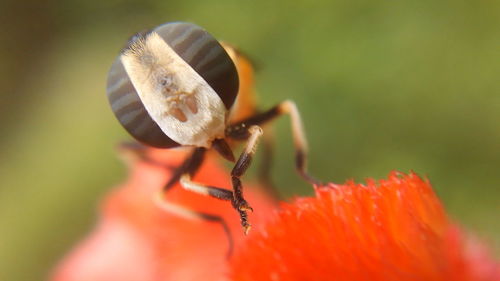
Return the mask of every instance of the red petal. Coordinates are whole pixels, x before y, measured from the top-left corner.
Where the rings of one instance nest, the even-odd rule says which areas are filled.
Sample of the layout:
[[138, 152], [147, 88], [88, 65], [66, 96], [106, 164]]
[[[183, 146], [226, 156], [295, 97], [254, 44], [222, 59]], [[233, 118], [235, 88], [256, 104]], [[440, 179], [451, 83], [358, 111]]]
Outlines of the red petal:
[[284, 204], [271, 223], [265, 226], [264, 230], [248, 239], [232, 260], [232, 276], [234, 280], [499, 280], [499, 266], [487, 258], [480, 260], [489, 264], [483, 274], [478, 275], [477, 264], [464, 249], [464, 242], [456, 233], [456, 228], [450, 224], [439, 201], [428, 183], [414, 174], [406, 175], [392, 172], [388, 180], [383, 180], [377, 183], [371, 180], [365, 185], [350, 183], [343, 185], [330, 185], [317, 188], [315, 197], [301, 198], [290, 204]]

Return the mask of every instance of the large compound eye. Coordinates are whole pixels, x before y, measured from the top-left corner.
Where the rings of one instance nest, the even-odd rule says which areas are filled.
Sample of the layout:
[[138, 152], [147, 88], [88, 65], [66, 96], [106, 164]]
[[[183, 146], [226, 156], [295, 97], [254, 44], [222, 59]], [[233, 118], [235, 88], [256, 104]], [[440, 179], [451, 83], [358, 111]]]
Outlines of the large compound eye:
[[235, 101], [239, 87], [238, 74], [235, 65], [227, 53], [215, 38], [203, 29], [196, 25], [190, 23], [177, 22], [161, 25], [152, 31], [158, 33], [173, 50], [197, 72], [214, 90], [222, 100], [227, 110], [229, 110]]
[[[144, 40], [152, 32], [156, 33], [193, 69], [205, 80], [220, 98], [228, 111], [234, 102], [238, 91], [238, 75], [233, 62], [223, 48], [214, 37], [198, 26], [188, 23], [177, 22], [164, 24], [146, 33], [137, 34], [127, 44], [124, 51], [128, 50], [136, 40]], [[111, 67], [108, 76], [107, 93], [113, 112], [124, 128], [135, 138], [139, 141], [150, 146], [162, 148], [174, 147], [180, 145], [165, 134], [147, 112], [125, 69], [120, 56], [119, 55]], [[168, 84], [168, 80], [163, 81]]]
[[108, 75], [107, 89], [107, 93], [110, 104], [115, 115], [124, 128], [135, 138], [140, 142], [154, 147], [165, 148], [174, 147], [178, 144], [165, 135], [159, 127], [148, 114], [141, 101], [121, 62], [119, 56], [112, 65]]

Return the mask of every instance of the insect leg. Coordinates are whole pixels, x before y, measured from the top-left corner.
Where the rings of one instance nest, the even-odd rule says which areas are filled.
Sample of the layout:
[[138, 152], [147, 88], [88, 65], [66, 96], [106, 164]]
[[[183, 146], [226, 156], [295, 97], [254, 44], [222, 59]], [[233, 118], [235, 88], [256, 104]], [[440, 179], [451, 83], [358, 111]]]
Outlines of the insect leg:
[[[239, 80], [239, 89], [236, 101], [231, 110], [229, 118], [229, 123], [235, 123], [254, 115], [257, 113], [255, 88], [254, 84], [254, 67], [251, 59], [236, 48], [225, 42], [220, 42], [233, 61], [237, 69]], [[270, 169], [272, 162], [272, 136], [266, 133], [263, 137], [263, 152], [262, 160], [259, 166], [258, 173], [258, 178], [262, 186], [267, 189], [274, 199], [278, 200], [280, 197], [278, 191], [272, 183], [270, 175]]]
[[199, 220], [199, 219], [219, 223], [223, 229], [228, 238], [229, 247], [228, 252], [228, 256], [231, 255], [233, 247], [233, 239], [229, 228], [224, 219], [220, 216], [203, 212], [196, 211], [168, 201], [165, 197], [165, 193], [179, 181], [180, 181], [181, 186], [188, 190], [203, 194], [209, 195], [216, 198], [224, 200], [232, 200], [233, 196], [231, 191], [213, 187], [207, 187], [191, 182], [190, 178], [197, 172], [203, 161], [206, 149], [202, 148], [196, 148], [174, 172], [170, 180], [165, 185], [162, 190], [155, 199], [156, 203], [164, 210], [173, 214], [190, 219]]
[[294, 102], [289, 100], [286, 100], [266, 111], [255, 115], [228, 127], [225, 134], [236, 139], [245, 139], [245, 128], [254, 125], [259, 125], [264, 124], [283, 114], [289, 114], [291, 118], [291, 124], [295, 150], [295, 163], [298, 173], [307, 181], [313, 184], [320, 184], [320, 182], [310, 175], [307, 171], [307, 154], [308, 146], [299, 112]]
[[205, 148], [197, 148], [193, 150], [191, 155], [187, 157], [184, 161], [174, 172], [172, 176], [168, 182], [167, 182], [163, 188], [163, 192], [167, 191], [174, 186], [174, 184], [178, 182], [183, 174], [189, 174], [190, 176], [194, 176], [203, 162], [206, 150]]
[[182, 187], [187, 190], [204, 195], [210, 196], [218, 199], [222, 200], [233, 201], [233, 192], [225, 189], [212, 186], [205, 185], [192, 181], [189, 174], [185, 174], [181, 176], [180, 181]]
[[163, 188], [163, 191], [168, 191], [174, 184], [178, 182], [181, 176], [186, 173], [192, 176], [197, 172], [203, 161], [205, 152], [205, 148], [200, 148], [194, 149], [190, 156], [185, 159], [182, 164], [177, 166], [164, 164], [156, 160], [149, 157], [147, 153], [148, 147], [142, 144], [135, 142], [122, 142], [118, 147], [118, 148], [126, 162], [130, 162], [139, 160], [157, 166], [167, 168], [174, 171], [172, 176]]
[[240, 178], [246, 171], [250, 164], [258, 143], [259, 138], [262, 136], [263, 132], [259, 126], [254, 125], [245, 131], [248, 138], [248, 140], [245, 148], [241, 154], [231, 172], [231, 177], [233, 189], [233, 194], [234, 198], [233, 202], [233, 207], [239, 211], [241, 220], [241, 224], [244, 230], [245, 234], [247, 234], [251, 226], [248, 221], [247, 211], [253, 211], [243, 196], [243, 187]]
[[216, 215], [192, 210], [178, 204], [173, 203], [169, 201], [165, 198], [164, 193], [158, 193], [158, 195], [154, 198], [156, 205], [165, 211], [184, 218], [192, 220], [201, 220], [213, 222], [220, 224], [222, 228], [228, 239], [228, 247], [227, 256], [230, 257], [233, 251], [234, 244], [231, 233], [229, 227], [225, 221], [221, 216]]
[[185, 189], [220, 199], [231, 201], [233, 207], [239, 212], [241, 224], [246, 235], [248, 233], [251, 227], [248, 221], [248, 216], [247, 212], [253, 210], [243, 196], [243, 187], [240, 178], [245, 172], [249, 166], [256, 149], [257, 143], [263, 132], [259, 126], [251, 126], [246, 132], [248, 140], [245, 149], [241, 154], [231, 172], [231, 180], [233, 188], [233, 192], [223, 189], [199, 184], [199, 183], [192, 182], [189, 175], [185, 174], [180, 177], [181, 184]]
[[[223, 200], [231, 201], [233, 207], [239, 212], [242, 226], [246, 235], [251, 227], [248, 221], [247, 211], [252, 209], [248, 204], [243, 198], [241, 188], [241, 182], [238, 187], [234, 186], [235, 192], [228, 190], [212, 186], [205, 185], [191, 181], [191, 177], [186, 174], [181, 177], [180, 182], [183, 187], [188, 190], [204, 195], [213, 197], [218, 199]], [[238, 196], [236, 196], [236, 190], [238, 190]], [[234, 185], [234, 179], [233, 182]]]

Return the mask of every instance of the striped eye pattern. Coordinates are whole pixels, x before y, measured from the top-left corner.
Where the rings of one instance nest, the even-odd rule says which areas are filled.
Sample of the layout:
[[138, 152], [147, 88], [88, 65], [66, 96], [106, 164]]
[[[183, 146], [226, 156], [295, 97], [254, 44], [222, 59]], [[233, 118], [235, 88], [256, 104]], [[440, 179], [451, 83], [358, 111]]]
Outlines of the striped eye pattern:
[[[131, 38], [122, 52], [128, 50], [136, 40], [144, 40], [152, 32], [156, 33], [192, 68], [204, 79], [221, 99], [228, 111], [235, 101], [239, 86], [238, 75], [234, 64], [223, 48], [216, 39], [199, 26], [189, 23], [175, 22], [161, 25], [147, 32], [139, 33]], [[160, 148], [174, 147], [180, 145], [165, 134], [149, 115], [144, 106], [125, 69], [119, 55], [112, 65], [108, 75], [107, 94], [111, 107], [115, 115], [124, 128], [137, 140], [147, 145]]]

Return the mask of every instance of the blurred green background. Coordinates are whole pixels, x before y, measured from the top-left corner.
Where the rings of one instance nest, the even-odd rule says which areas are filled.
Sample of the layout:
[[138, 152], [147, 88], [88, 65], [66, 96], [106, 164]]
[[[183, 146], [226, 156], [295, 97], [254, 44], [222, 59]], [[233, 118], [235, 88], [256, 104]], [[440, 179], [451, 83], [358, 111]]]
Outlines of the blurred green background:
[[[43, 280], [60, 257], [93, 226], [99, 199], [125, 176], [125, 170], [114, 149], [117, 142], [130, 139], [112, 115], [105, 96], [105, 84], [108, 68], [129, 35], [164, 22], [178, 20], [194, 22], [204, 27], [217, 37], [238, 46], [258, 63], [257, 88], [262, 109], [288, 98], [296, 101], [302, 113], [310, 141], [310, 171], [320, 179], [343, 182], [347, 179], [384, 178], [391, 170], [414, 171], [429, 177], [452, 218], [487, 241], [498, 251], [500, 247], [500, 69], [499, 2], [491, 0], [469, 1], [347, 1], [169, 1], [95, 0], [67, 1], [3, 0], [0, 4], [0, 156], [0, 280]], [[287, 117], [276, 122], [277, 147], [273, 174], [278, 186], [287, 194], [311, 194], [311, 189], [293, 173], [292, 145]]]

